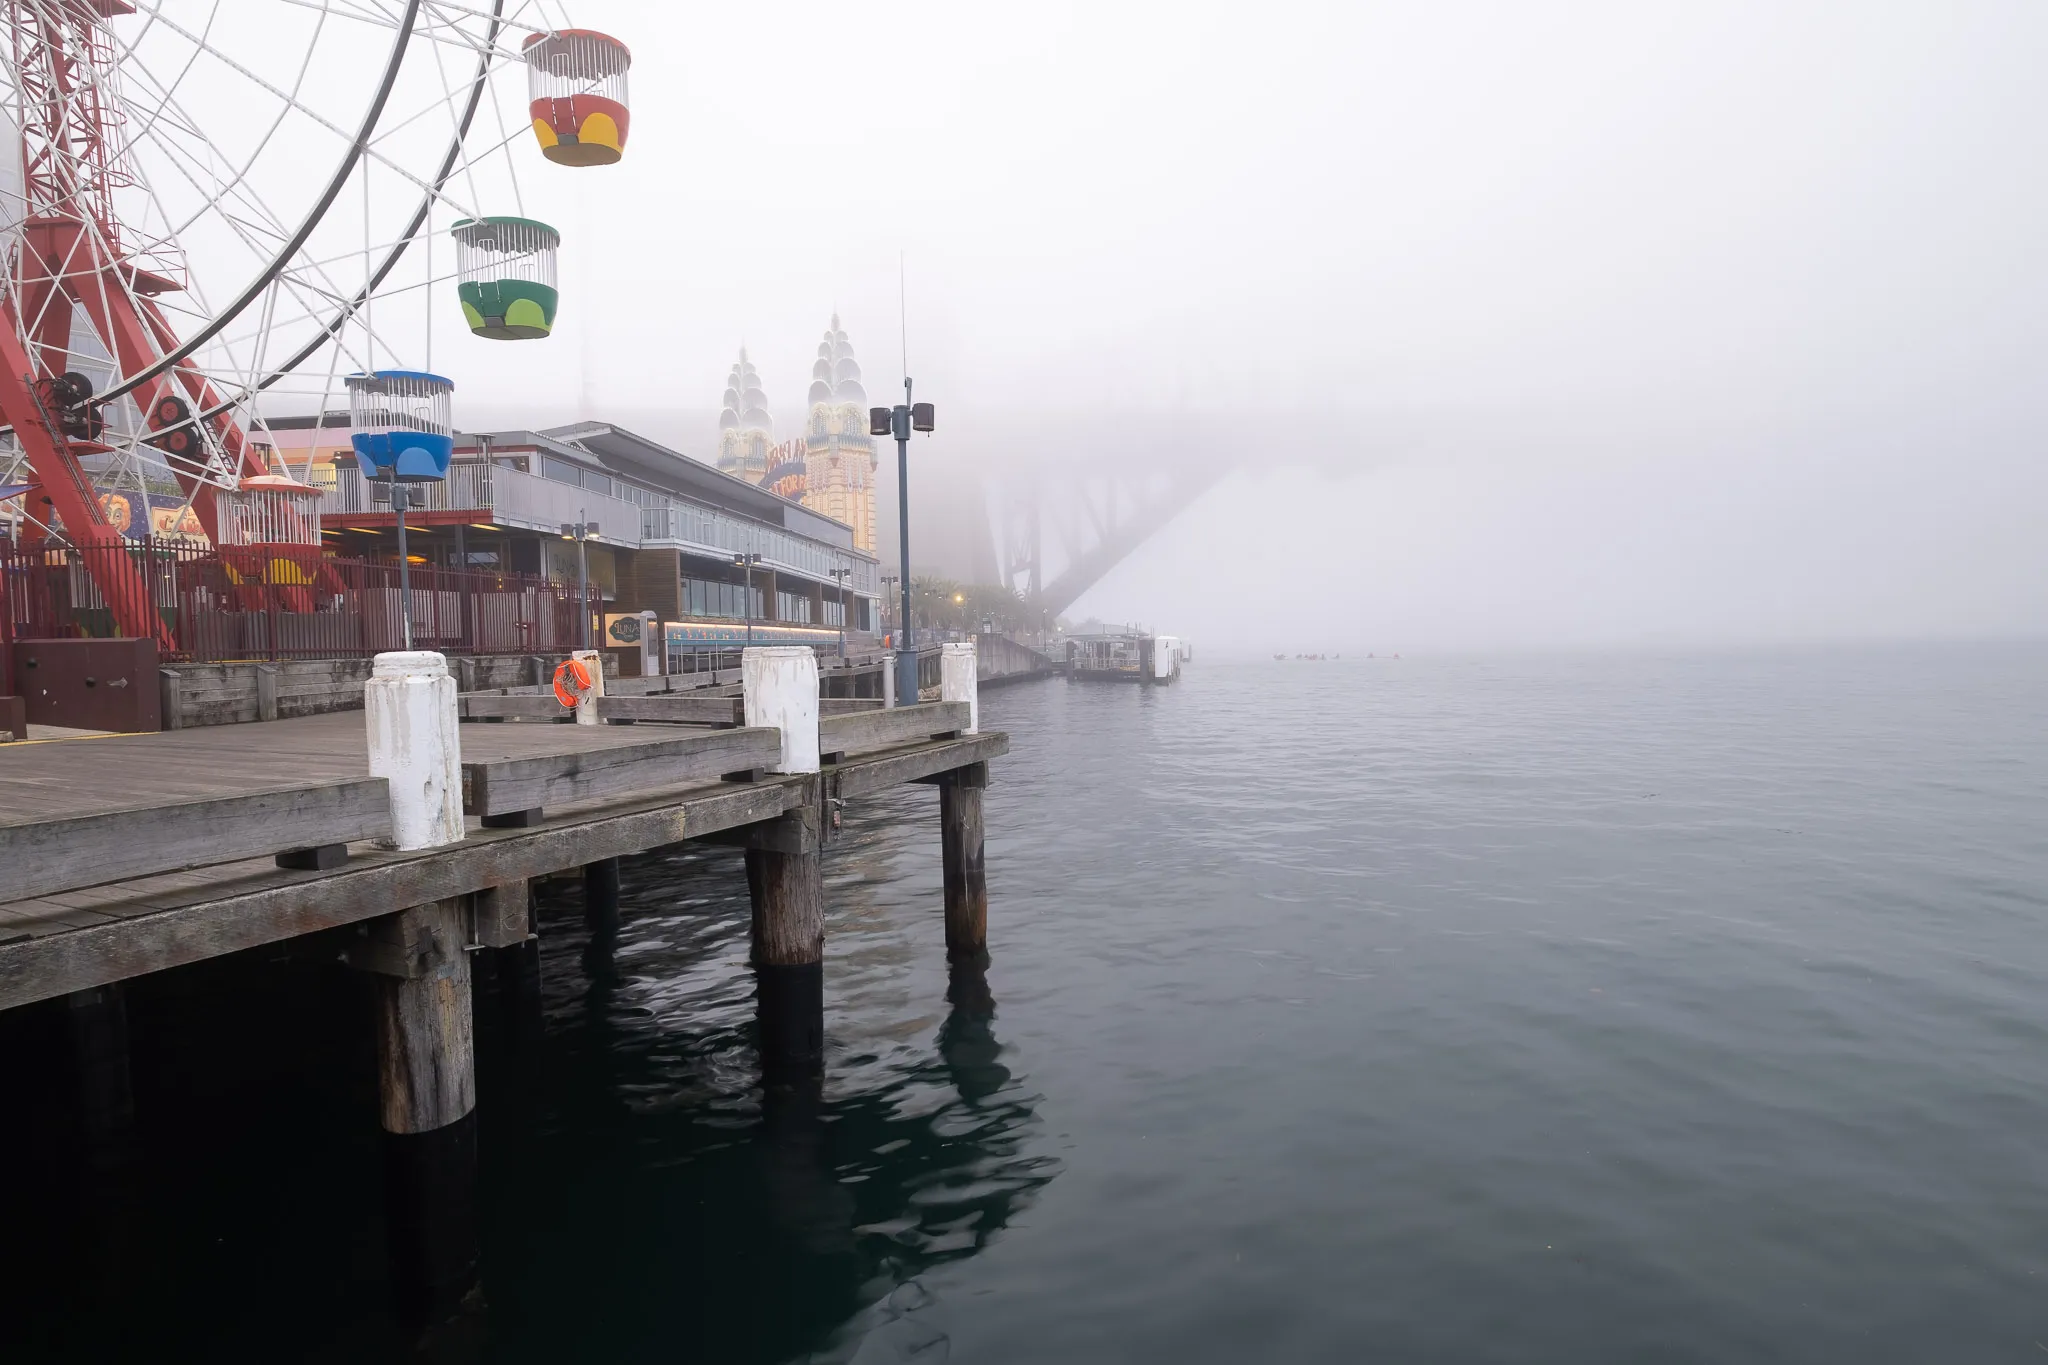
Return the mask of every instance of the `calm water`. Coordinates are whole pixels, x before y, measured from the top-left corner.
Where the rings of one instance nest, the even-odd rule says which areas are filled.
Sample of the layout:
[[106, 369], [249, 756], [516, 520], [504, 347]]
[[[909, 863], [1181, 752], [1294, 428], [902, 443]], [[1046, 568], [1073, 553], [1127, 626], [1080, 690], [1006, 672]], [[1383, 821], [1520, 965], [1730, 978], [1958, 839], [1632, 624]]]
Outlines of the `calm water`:
[[[1037, 684], [987, 696], [983, 723], [1014, 735], [988, 800], [992, 965], [948, 980], [939, 926], [936, 796], [916, 787], [856, 810], [828, 863], [827, 1075], [819, 1091], [762, 1095], [753, 1054], [744, 885], [735, 853], [687, 851], [628, 864], [624, 935], [610, 960], [588, 953], [574, 886], [544, 902], [545, 1032], [523, 1033], [480, 997], [485, 1314], [432, 1346], [443, 1358], [506, 1361], [1996, 1361], [2048, 1355], [2048, 649], [1991, 647], [1709, 657], [1196, 664], [1168, 691]], [[230, 962], [133, 991], [142, 1157], [81, 1187], [60, 1084], [29, 1074], [7, 1139], [16, 1192], [5, 1323], [34, 1356], [115, 1341], [137, 1354], [328, 1360], [387, 1359], [398, 1339], [385, 1305], [373, 1062], [358, 980], [307, 959]], [[14, 1051], [59, 1023], [47, 1012], [4, 1033]]]

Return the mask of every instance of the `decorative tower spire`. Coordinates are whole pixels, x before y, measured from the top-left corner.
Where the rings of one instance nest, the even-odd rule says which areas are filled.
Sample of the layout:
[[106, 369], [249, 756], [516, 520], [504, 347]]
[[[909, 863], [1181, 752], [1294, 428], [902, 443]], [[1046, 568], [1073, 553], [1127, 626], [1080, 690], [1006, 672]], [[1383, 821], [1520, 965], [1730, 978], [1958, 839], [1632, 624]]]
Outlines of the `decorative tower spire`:
[[835, 311], [817, 349], [808, 396], [810, 408], [806, 431], [806, 505], [853, 528], [855, 546], [872, 553], [875, 547], [874, 473], [877, 459], [871, 438], [867, 434], [867, 399], [853, 347]]
[[774, 428], [759, 375], [743, 347], [728, 377], [719, 421], [720, 433], [718, 467], [723, 471], [759, 485], [769, 471], [769, 450]]

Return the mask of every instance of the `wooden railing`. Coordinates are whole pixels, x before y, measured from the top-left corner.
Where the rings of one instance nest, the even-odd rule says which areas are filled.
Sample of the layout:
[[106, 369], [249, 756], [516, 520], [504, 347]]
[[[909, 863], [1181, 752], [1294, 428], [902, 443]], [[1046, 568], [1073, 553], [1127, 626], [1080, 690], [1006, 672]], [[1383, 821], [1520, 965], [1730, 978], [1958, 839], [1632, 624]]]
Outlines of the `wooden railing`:
[[390, 833], [390, 803], [386, 779], [365, 777], [97, 813], [0, 825], [0, 866], [8, 867], [7, 892], [11, 899], [24, 899], [205, 865], [276, 855], [281, 866], [329, 866], [318, 857], [319, 851]]
[[[780, 733], [769, 728], [734, 728], [689, 733], [607, 748], [567, 747], [560, 753], [498, 758], [463, 758], [464, 812], [490, 819], [567, 803], [628, 795], [663, 788], [715, 781], [732, 774], [750, 775], [775, 763], [780, 754]], [[565, 735], [565, 746], [577, 743], [578, 735]]]
[[935, 702], [915, 706], [822, 717], [819, 726], [820, 754], [843, 756], [955, 736], [969, 725], [969, 708], [966, 702]]

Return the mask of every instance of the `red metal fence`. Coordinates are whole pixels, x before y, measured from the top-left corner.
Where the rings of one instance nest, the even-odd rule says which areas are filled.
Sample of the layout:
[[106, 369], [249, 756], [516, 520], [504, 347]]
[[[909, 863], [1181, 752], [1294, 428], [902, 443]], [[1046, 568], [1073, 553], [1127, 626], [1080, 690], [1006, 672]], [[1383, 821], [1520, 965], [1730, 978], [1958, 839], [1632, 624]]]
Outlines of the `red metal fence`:
[[[123, 556], [140, 576], [176, 644], [168, 659], [191, 661], [364, 657], [404, 647], [399, 568], [350, 559], [282, 557], [262, 550], [204, 548], [140, 541], [118, 548], [26, 547], [0, 542], [0, 641], [108, 636], [118, 632], [96, 582], [121, 581], [95, 572], [94, 556]], [[577, 588], [529, 576], [415, 566], [410, 573], [412, 647], [468, 654], [559, 654], [575, 648], [579, 637]]]

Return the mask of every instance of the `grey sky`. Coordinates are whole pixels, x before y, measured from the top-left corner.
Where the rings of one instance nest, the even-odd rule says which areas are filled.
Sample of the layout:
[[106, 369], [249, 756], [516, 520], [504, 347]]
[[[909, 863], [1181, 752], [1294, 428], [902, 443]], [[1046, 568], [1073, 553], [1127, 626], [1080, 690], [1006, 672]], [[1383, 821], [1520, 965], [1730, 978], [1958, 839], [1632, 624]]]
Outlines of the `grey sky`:
[[[896, 371], [896, 255], [909, 253], [911, 367], [957, 433], [1010, 422], [1020, 443], [1096, 412], [1212, 414], [1277, 438], [1247, 443], [1246, 467], [1103, 582], [1079, 608], [1140, 617], [1219, 647], [1403, 649], [2039, 630], [2045, 603], [2039, 535], [2044, 206], [2048, 8], [2035, 3], [1200, 5], [654, 5], [590, 0], [575, 19], [623, 36], [636, 52], [632, 154], [617, 169], [527, 177], [530, 208], [564, 228], [564, 316], [553, 343], [496, 348], [459, 375], [472, 410], [534, 406], [538, 417], [617, 413], [708, 454], [708, 411], [743, 340], [782, 410], [798, 405], [820, 328], [837, 307], [881, 399]], [[974, 458], [944, 433], [912, 449], [923, 464]], [[1177, 451], [1140, 442], [1107, 458], [1170, 463]]]

